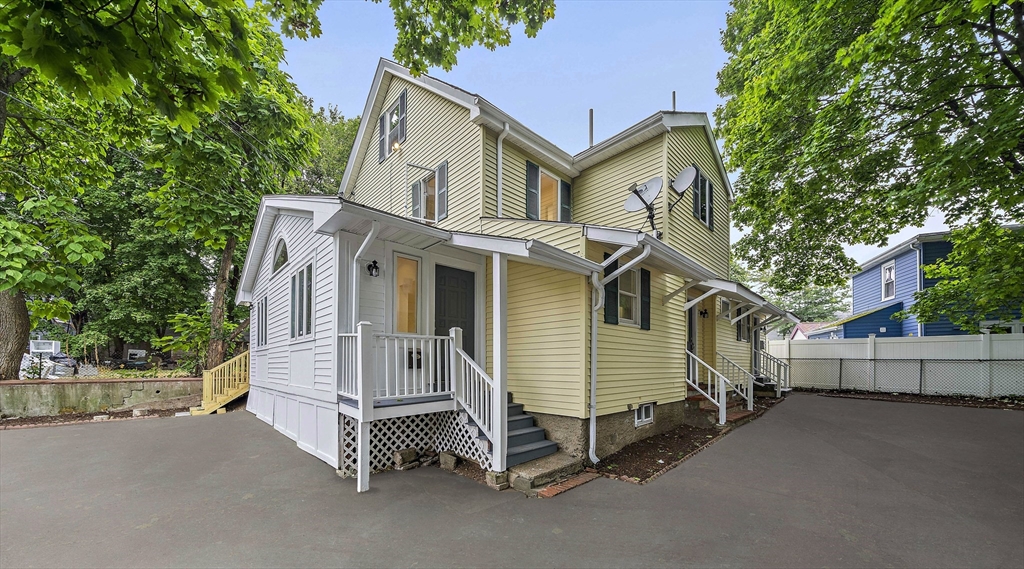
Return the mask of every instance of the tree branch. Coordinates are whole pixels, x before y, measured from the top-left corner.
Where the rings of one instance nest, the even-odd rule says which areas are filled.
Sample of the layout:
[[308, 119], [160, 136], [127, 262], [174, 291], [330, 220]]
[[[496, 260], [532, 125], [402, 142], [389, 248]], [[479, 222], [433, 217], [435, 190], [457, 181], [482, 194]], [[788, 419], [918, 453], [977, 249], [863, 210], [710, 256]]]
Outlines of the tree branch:
[[996, 6], [991, 6], [989, 16], [989, 25], [995, 46], [999, 53], [1001, 63], [1010, 70], [1012, 74], [1016, 77], [1022, 88], [1024, 88], [1024, 73], [1019, 68], [1012, 64], [1006, 54], [1002, 45], [997, 36], [997, 32], [1005, 34], [996, 28]]

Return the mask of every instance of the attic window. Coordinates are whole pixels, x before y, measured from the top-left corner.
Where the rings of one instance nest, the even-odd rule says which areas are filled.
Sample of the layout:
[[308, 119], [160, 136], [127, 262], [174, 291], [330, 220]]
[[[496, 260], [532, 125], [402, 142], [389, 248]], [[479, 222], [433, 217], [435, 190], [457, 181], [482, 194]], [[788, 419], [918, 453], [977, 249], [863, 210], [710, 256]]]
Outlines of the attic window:
[[286, 264], [288, 260], [288, 256], [286, 244], [283, 239], [279, 239], [275, 251], [273, 267], [273, 272], [277, 271]]
[[379, 162], [382, 162], [394, 152], [400, 144], [404, 142], [406, 137], [407, 92], [403, 91], [398, 98], [379, 118]]
[[713, 230], [713, 186], [710, 180], [697, 168], [696, 176], [692, 186], [693, 190], [693, 215], [711, 230]]

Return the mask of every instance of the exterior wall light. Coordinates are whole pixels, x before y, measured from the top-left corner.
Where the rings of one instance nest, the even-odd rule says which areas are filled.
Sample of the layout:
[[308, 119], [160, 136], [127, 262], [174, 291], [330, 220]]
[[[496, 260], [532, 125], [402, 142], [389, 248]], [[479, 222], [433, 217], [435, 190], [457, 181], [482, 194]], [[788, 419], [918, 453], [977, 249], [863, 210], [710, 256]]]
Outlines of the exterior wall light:
[[376, 260], [374, 260], [366, 266], [368, 273], [370, 277], [378, 277], [379, 275], [380, 269]]

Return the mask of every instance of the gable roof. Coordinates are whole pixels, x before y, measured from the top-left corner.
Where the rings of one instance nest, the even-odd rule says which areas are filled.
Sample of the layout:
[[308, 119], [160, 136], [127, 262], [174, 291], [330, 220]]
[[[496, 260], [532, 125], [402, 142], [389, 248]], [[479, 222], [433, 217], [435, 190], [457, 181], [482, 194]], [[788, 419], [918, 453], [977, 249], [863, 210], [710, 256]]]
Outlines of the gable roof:
[[806, 336], [812, 332], [824, 327], [829, 323], [823, 322], [800, 322], [796, 324], [791, 332], [790, 337], [792, 339], [798, 331], [802, 333]]
[[827, 324], [816, 329], [811, 333], [816, 334], [837, 329], [841, 326], [866, 316], [900, 304], [902, 309], [902, 301], [892, 301], [847, 317], [841, 319], [831, 323]]
[[487, 127], [496, 132], [501, 132], [507, 124], [510, 129], [506, 139], [532, 153], [563, 175], [575, 178], [584, 169], [674, 128], [685, 127], [698, 127], [703, 128], [720, 174], [725, 183], [729, 198], [733, 198], [733, 190], [725, 169], [707, 113], [661, 111], [609, 138], [573, 156], [527, 127], [481, 96], [425, 74], [418, 77], [413, 76], [408, 69], [394, 62], [382, 58], [379, 62], [364, 108], [355, 140], [338, 192], [343, 198], [348, 196], [359, 173], [366, 154], [372, 143], [368, 136], [376, 122], [368, 119], [378, 116], [384, 104], [388, 81], [393, 78], [403, 79], [467, 109], [470, 114], [470, 121]]

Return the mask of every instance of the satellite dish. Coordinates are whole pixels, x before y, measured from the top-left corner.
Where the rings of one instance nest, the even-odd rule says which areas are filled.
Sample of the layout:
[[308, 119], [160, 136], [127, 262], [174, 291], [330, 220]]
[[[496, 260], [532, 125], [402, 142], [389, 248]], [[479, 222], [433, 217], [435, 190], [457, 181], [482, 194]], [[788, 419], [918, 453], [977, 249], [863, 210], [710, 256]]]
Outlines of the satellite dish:
[[696, 167], [691, 166], [682, 170], [671, 183], [672, 187], [677, 193], [681, 194], [687, 190], [692, 185], [697, 173]]
[[631, 194], [624, 203], [624, 209], [629, 212], [637, 212], [645, 209], [649, 210], [653, 210], [653, 203], [660, 193], [663, 185], [661, 177], [655, 177], [641, 185], [634, 184], [630, 186], [629, 190]]

